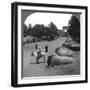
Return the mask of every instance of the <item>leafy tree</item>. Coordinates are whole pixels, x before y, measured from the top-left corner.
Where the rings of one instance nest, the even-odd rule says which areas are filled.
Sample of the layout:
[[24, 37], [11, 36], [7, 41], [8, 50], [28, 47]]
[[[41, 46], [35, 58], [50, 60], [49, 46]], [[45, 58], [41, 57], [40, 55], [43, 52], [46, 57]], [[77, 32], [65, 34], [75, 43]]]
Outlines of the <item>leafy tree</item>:
[[51, 39], [55, 39], [56, 38], [58, 34], [58, 30], [56, 26], [52, 21], [49, 25], [49, 29], [50, 31], [49, 32]]
[[42, 37], [42, 34], [43, 30], [41, 26], [42, 25], [36, 24], [32, 29], [32, 35], [37, 37], [40, 38]]
[[70, 36], [76, 40], [78, 38], [80, 41], [80, 23], [78, 19], [74, 16], [72, 16], [69, 22], [69, 27], [68, 31], [69, 35], [72, 35]]
[[27, 33], [28, 29], [26, 25], [24, 23], [23, 32], [24, 37], [28, 36], [27, 35]]

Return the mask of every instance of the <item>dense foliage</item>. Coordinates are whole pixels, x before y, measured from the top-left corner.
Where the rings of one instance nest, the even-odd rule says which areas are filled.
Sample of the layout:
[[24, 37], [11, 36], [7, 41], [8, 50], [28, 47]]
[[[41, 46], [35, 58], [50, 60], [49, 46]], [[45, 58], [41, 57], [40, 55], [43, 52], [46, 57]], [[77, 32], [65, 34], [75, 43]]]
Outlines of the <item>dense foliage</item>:
[[70, 34], [72, 38], [77, 41], [80, 42], [80, 23], [78, 19], [74, 16], [72, 16], [69, 22], [69, 26], [68, 30], [69, 36]]
[[36, 25], [32, 27], [31, 23], [29, 26], [30, 27], [26, 27], [24, 24], [24, 33], [23, 33], [25, 38], [27, 36], [29, 36], [27, 35], [31, 36], [44, 40], [52, 40], [56, 39], [59, 35], [59, 32], [57, 31], [59, 31], [54, 23], [51, 22], [48, 26], [44, 26], [43, 24], [36, 24]]

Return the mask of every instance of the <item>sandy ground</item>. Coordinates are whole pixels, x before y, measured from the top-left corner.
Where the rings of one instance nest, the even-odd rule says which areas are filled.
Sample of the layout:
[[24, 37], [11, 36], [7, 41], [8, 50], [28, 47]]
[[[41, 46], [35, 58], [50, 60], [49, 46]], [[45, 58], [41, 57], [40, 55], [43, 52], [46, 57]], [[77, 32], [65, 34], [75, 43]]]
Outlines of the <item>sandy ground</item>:
[[[23, 46], [23, 67], [22, 69], [23, 77], [31, 77], [44, 76], [63, 75], [76, 75], [80, 74], [80, 52], [75, 52], [74, 58], [76, 59], [76, 62], [71, 64], [65, 65], [61, 65], [53, 67], [48, 68], [46, 67], [47, 65], [47, 57], [45, 63], [43, 63], [35, 64], [36, 60], [35, 57], [31, 56], [32, 51], [35, 51], [35, 44], [37, 43], [30, 43]], [[38, 42], [39, 46], [43, 49], [41, 50], [44, 50], [45, 45], [48, 45], [49, 51], [46, 55], [46, 57], [50, 55], [54, 54], [54, 52], [57, 47], [61, 47], [65, 40], [65, 38], [59, 38], [59, 39], [52, 41], [48, 42], [46, 41], [42, 42]], [[43, 60], [43, 58], [42, 58], [38, 61], [42, 62]]]

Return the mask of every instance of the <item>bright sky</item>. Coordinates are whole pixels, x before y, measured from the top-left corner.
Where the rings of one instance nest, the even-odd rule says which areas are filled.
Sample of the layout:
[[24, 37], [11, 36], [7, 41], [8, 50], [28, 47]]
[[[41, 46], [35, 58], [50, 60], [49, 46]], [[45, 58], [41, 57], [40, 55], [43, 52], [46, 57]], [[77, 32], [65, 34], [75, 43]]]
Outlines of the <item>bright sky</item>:
[[65, 14], [57, 13], [59, 14], [53, 13], [45, 13], [38, 12], [34, 13], [28, 16], [25, 21], [25, 26], [26, 24], [27, 28], [30, 23], [33, 27], [35, 24], [44, 24], [45, 26], [49, 26], [47, 25], [51, 23], [49, 22], [52, 22], [56, 25], [58, 29], [62, 29], [63, 26], [67, 26], [68, 25], [68, 21], [69, 21], [72, 15], [73, 14]]

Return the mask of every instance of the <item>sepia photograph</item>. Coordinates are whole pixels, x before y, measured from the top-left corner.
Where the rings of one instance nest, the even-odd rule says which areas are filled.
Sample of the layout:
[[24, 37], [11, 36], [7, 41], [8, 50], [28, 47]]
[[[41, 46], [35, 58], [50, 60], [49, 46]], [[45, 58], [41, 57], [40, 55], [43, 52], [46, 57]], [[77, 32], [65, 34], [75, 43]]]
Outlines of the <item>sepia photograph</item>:
[[73, 6], [68, 6], [48, 4], [20, 3], [13, 3], [12, 6], [12, 23], [13, 35], [12, 35], [14, 43], [12, 44], [13, 50], [14, 51], [15, 49], [15, 58], [13, 53], [12, 67], [12, 71], [15, 73], [12, 73], [12, 86], [23, 86], [44, 85], [59, 84], [70, 83], [87, 82], [87, 55], [87, 41], [86, 37], [87, 27], [87, 16], [86, 18], [87, 12], [87, 7]]

